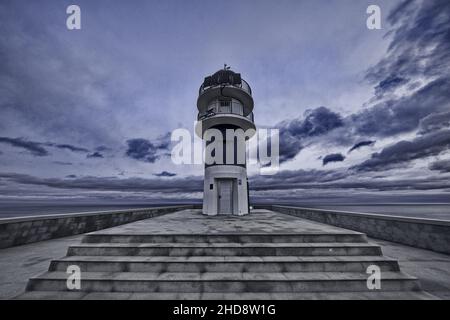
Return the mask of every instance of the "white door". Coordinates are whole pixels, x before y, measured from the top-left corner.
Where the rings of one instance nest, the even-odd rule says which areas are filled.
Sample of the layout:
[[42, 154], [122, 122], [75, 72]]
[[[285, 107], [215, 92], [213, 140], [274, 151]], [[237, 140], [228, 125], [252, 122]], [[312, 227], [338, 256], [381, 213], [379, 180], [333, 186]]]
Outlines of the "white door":
[[233, 202], [232, 204], [233, 196], [232, 188], [233, 186], [233, 180], [231, 179], [218, 179], [218, 200], [219, 214], [232, 214], [233, 212]]

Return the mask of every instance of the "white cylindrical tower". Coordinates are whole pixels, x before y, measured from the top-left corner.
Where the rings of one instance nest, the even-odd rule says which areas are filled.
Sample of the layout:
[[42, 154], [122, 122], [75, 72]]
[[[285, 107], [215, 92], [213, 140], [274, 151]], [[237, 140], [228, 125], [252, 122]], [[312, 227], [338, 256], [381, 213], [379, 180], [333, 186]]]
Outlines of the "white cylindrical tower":
[[[220, 150], [216, 148], [213, 152], [216, 160], [212, 163], [206, 162], [205, 167], [203, 209], [203, 213], [209, 215], [223, 214], [228, 215], [244, 215], [249, 213], [249, 197], [245, 148], [246, 141], [254, 135], [256, 128], [254, 123], [253, 112], [254, 103], [250, 86], [242, 79], [240, 74], [232, 71], [226, 67], [205, 78], [199, 90], [199, 96], [197, 101], [198, 115], [196, 130], [196, 134], [206, 141], [206, 152], [208, 152], [208, 145], [215, 143], [218, 136], [210, 133], [221, 133], [223, 138]], [[239, 138], [239, 133], [245, 132], [244, 140]], [[235, 135], [231, 135], [234, 131]]]

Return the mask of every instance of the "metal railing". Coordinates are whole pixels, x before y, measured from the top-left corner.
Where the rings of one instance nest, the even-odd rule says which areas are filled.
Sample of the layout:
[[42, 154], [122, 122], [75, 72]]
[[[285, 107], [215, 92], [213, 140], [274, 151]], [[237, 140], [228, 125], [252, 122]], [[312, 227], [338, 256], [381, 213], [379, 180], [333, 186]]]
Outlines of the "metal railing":
[[204, 87], [204, 85], [202, 84], [199, 89], [199, 95], [200, 95], [207, 90], [211, 88], [218, 87], [222, 85], [225, 86], [225, 85], [229, 86], [233, 86], [239, 88], [243, 90], [249, 94], [252, 95], [251, 87], [249, 85], [246, 81], [242, 79], [241, 82], [242, 83], [238, 85], [236, 84], [231, 84], [225, 83], [220, 85], [216, 85]]
[[240, 116], [245, 118], [249, 120], [253, 123], [254, 121], [254, 117], [253, 112], [252, 112], [246, 116], [244, 116], [240, 113], [230, 112], [223, 112], [207, 111], [209, 112], [199, 113], [198, 114], [197, 120], [200, 121], [201, 121], [213, 116], [218, 115], [232, 114]]

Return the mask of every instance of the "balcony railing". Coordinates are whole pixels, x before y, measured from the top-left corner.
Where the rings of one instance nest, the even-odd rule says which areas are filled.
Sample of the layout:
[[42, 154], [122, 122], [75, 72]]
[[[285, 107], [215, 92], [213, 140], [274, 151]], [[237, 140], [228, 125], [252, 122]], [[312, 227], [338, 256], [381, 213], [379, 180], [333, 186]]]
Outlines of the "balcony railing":
[[199, 121], [201, 121], [213, 116], [227, 114], [232, 114], [241, 116], [246, 118], [252, 122], [253, 124], [254, 122], [254, 117], [253, 112], [252, 112], [246, 116], [245, 116], [241, 113], [231, 112], [228, 110], [225, 112], [220, 112], [220, 110], [219, 108], [219, 112], [211, 111], [213, 110], [203, 113], [199, 113], [197, 119]]
[[[236, 87], [241, 89], [246, 92], [250, 95], [252, 95], [251, 87], [249, 85], [246, 81], [242, 79], [240, 84], [229, 84], [225, 83], [221, 85], [226, 85], [227, 85]], [[199, 95], [200, 95], [208, 89], [220, 86], [220, 85], [216, 85], [204, 87], [204, 85], [202, 84], [199, 89]]]

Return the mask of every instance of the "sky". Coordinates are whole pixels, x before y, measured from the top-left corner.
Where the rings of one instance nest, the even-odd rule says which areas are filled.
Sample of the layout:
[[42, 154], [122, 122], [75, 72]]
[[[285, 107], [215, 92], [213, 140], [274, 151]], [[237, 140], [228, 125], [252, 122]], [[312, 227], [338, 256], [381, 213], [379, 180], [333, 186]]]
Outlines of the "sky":
[[[203, 165], [176, 165], [171, 160], [170, 132], [178, 128], [185, 128], [192, 132], [197, 115], [196, 100], [202, 79], [228, 64], [251, 85], [255, 103], [254, 115], [256, 127], [280, 129], [280, 171], [273, 176], [259, 175], [257, 168], [248, 168], [252, 202], [380, 202], [450, 202], [450, 2], [446, 0], [414, 1], [293, 1], [109, 1], [43, 1], [3, 0], [0, 6], [0, 201], [48, 200], [85, 201], [162, 202], [199, 200], [202, 196]], [[367, 8], [372, 3], [381, 8], [382, 30], [371, 30], [366, 27]], [[67, 30], [66, 7], [76, 3], [81, 9], [81, 30]]]

